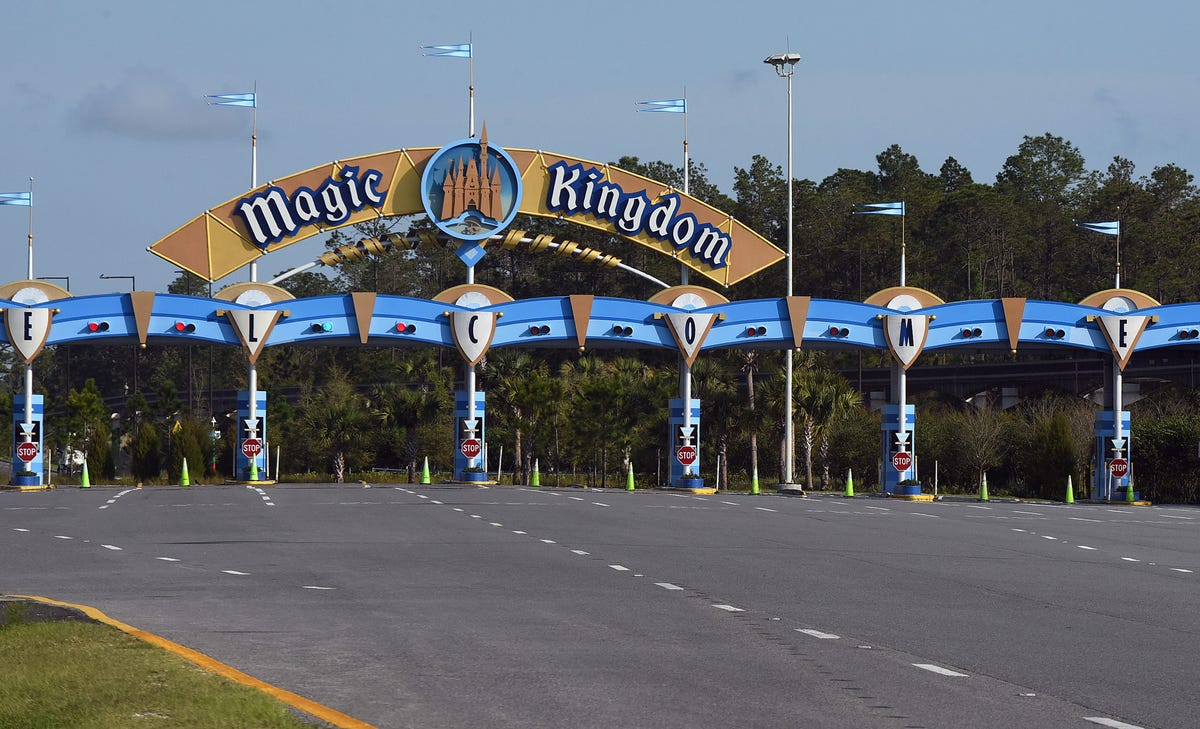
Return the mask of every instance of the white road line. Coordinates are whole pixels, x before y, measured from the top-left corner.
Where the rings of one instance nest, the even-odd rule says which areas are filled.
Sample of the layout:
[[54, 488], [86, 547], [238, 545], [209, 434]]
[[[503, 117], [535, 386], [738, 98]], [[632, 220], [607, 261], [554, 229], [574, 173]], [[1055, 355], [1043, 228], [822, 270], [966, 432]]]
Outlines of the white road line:
[[1113, 729], [1144, 729], [1136, 725], [1102, 717], [1081, 717], [1086, 721]]
[[772, 513], [778, 513], [777, 510], [772, 509], [764, 507], [755, 507], [756, 510], [759, 510]]
[[553, 544], [557, 543], [553, 540], [547, 539], [541, 539], [540, 541], [547, 544]]
[[1169, 568], [1173, 571], [1174, 571], [1182, 573], [1193, 573], [1193, 571], [1188, 569], [1178, 568]]
[[[865, 508], [884, 511], [890, 511], [890, 509], [886, 507], [870, 506], [866, 506]], [[983, 507], [986, 508], [988, 507]]]
[[1091, 551], [1096, 551], [1096, 548], [1084, 545], [1077, 545], [1078, 548]]
[[479, 519], [483, 518], [479, 515], [472, 514], [471, 517], [472, 518]]
[[1124, 561], [1131, 562], [1140, 562], [1140, 560], [1134, 558], [1128, 557], [1122, 557], [1120, 558]]
[[940, 518], [939, 516], [920, 512], [911, 512], [913, 515], [931, 518]]
[[1042, 535], [1043, 540], [1044, 539], [1051, 540], [1057, 540], [1057, 538], [1052, 536], [1046, 535]]
[[166, 557], [160, 556], [154, 558], [157, 560], [169, 562], [179, 562], [180, 560], [176, 558]]
[[585, 499], [579, 497], [571, 496], [567, 498], [571, 499], [570, 500], [580, 501], [584, 501]]
[[443, 502], [442, 502], [438, 500], [431, 500], [431, 503], [438, 505], [443, 505]]
[[975, 505], [967, 505], [967, 508], [972, 508], [986, 510], [991, 510], [992, 507], [987, 506]]
[[1192, 517], [1180, 516], [1175, 515], [1161, 514], [1162, 518], [1170, 518], [1188, 520], [1192, 520]]
[[630, 571], [629, 568], [623, 566], [618, 564], [609, 565], [610, 568], [615, 570], [624, 572], [625, 571]]
[[73, 539], [73, 537], [64, 535], [55, 535], [55, 538], [58, 539], [69, 540]]
[[1013, 513], [1028, 515], [1043, 516], [1043, 514], [1036, 512], [1032, 512], [1016, 510], [1013, 510], [1012, 514]]
[[1102, 520], [1091, 519], [1078, 517], [1068, 517], [1069, 520], [1073, 520], [1086, 522], [1099, 523], [1103, 523]]
[[667, 590], [676, 591], [681, 591], [685, 588], [669, 583], [663, 582], [655, 583], [655, 585]]
[[584, 556], [588, 556], [589, 554], [588, 552], [581, 550], [571, 550], [571, 552], [577, 555]]
[[1026, 530], [1018, 528], [1011, 528], [1012, 531], [1017, 532], [1026, 533]]
[[729, 612], [743, 612], [746, 610], [727, 604], [714, 604], [713, 607]]
[[123, 551], [121, 547], [113, 545], [105, 544], [100, 545], [107, 549], [114, 551]]
[[511, 532], [518, 535], [525, 535], [528, 533], [524, 531], [514, 530]]
[[14, 531], [21, 532], [30, 532], [30, 530], [25, 528], [13, 528]]
[[334, 590], [337, 588], [325, 586], [308, 585], [304, 585], [301, 589], [320, 590]]
[[422, 499], [428, 499], [429, 497], [425, 495], [421, 494], [418, 494], [418, 497]]
[[491, 526], [496, 527], [502, 527], [503, 525], [502, 523], [498, 523], [492, 522], [494, 523], [490, 523]]
[[813, 629], [801, 629], [797, 628], [796, 631], [819, 639], [829, 640], [840, 639], [840, 636], [834, 634], [828, 633]]
[[704, 501], [708, 501], [709, 499], [697, 496], [692, 497], [696, 500]]
[[602, 507], [608, 507], [609, 505], [604, 503], [598, 502], [593, 501], [592, 504]]
[[456, 507], [452, 507], [455, 512], [464, 512], [464, 509]]
[[233, 570], [221, 570], [223, 573], [232, 575], [243, 576], [247, 576], [251, 573], [249, 573]]
[[101, 510], [109, 508], [109, 506], [107, 503], [106, 505], [102, 505], [99, 507], [97, 507]]
[[723, 501], [719, 502], [726, 505], [739, 505], [737, 502]]
[[913, 666], [938, 674], [953, 677], [967, 677], [967, 674], [962, 673], [934, 664], [922, 664], [914, 663]]

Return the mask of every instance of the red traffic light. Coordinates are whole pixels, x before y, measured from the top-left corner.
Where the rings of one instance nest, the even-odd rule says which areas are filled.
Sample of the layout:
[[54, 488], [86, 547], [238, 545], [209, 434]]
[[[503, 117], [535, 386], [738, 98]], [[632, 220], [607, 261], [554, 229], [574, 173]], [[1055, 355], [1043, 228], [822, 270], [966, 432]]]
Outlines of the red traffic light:
[[89, 322], [87, 326], [89, 332], [101, 332], [108, 331], [109, 327], [108, 322], [102, 321], [98, 322]]
[[195, 331], [195, 323], [186, 323], [181, 321], [177, 321], [174, 326], [175, 330], [182, 333], [190, 333]]

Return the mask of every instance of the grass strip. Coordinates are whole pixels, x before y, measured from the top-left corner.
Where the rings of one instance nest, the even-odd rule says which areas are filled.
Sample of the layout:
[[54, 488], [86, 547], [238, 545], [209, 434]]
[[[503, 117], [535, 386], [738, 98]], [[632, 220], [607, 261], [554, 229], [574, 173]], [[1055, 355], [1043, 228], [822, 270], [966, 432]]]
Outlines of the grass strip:
[[102, 624], [78, 621], [33, 622], [22, 619], [20, 604], [10, 603], [0, 624], [0, 665], [5, 669], [0, 685], [0, 727], [7, 729], [125, 729], [136, 727], [215, 729], [313, 729], [313, 725], [298, 719], [286, 705], [259, 691], [235, 683], [203, 669], [175, 655]]

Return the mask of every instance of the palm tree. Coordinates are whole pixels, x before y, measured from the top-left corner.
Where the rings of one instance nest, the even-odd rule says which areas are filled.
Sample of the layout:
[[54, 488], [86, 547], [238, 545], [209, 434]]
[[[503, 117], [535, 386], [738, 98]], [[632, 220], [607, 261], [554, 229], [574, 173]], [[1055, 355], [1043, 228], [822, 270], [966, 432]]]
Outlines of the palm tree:
[[[816, 369], [814, 358], [806, 356], [794, 381], [795, 387], [794, 397], [795, 407], [801, 423], [801, 443], [804, 453], [807, 489], [813, 489], [813, 450], [818, 441], [826, 438], [828, 427], [859, 404], [860, 397], [843, 377], [824, 369]], [[823, 481], [828, 482], [827, 473]]]
[[348, 379], [345, 372], [335, 367], [330, 370], [328, 383], [305, 401], [303, 411], [302, 426], [309, 439], [319, 447], [333, 452], [333, 467], [336, 483], [343, 483], [348, 453], [362, 453], [371, 422], [371, 418], [363, 400]]

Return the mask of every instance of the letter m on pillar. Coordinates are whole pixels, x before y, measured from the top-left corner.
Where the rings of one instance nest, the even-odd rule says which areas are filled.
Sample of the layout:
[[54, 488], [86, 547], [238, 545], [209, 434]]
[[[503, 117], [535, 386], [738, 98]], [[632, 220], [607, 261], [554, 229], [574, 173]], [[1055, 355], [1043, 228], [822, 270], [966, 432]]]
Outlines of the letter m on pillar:
[[902, 367], [907, 370], [915, 361], [923, 349], [928, 333], [929, 316], [906, 312], [895, 314], [888, 314], [883, 317], [886, 338], [890, 351]]

